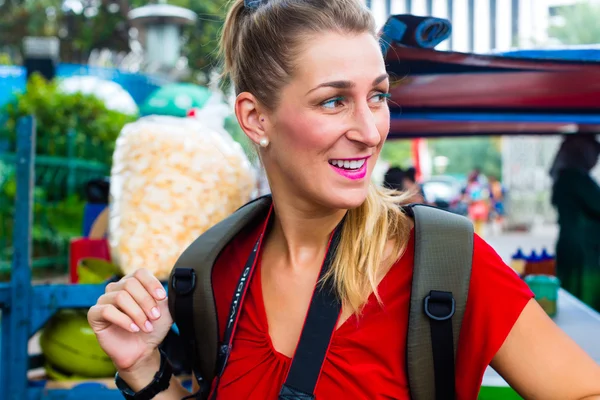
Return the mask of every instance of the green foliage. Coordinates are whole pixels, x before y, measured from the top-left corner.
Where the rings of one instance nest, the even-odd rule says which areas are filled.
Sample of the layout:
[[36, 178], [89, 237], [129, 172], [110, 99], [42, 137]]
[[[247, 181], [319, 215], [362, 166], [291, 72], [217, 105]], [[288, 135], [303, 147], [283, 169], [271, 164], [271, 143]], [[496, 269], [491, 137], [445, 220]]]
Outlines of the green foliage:
[[9, 54], [7, 53], [0, 52], [0, 65], [12, 65], [13, 63], [11, 58]]
[[381, 152], [380, 158], [384, 161], [388, 162], [391, 166], [406, 168], [412, 165], [412, 155], [411, 140], [388, 140], [384, 145]]
[[20, 48], [24, 36], [56, 36], [61, 38], [60, 56], [63, 62], [84, 62], [93, 49], [108, 48], [117, 51], [127, 51], [129, 47], [128, 40], [129, 23], [127, 19], [127, 1], [120, 2], [126, 7], [122, 7], [118, 13], [109, 11], [108, 2], [98, 2], [91, 0], [80, 0], [83, 6], [82, 13], [64, 12], [62, 0], [12, 0], [4, 3], [0, 8], [0, 36], [3, 40], [3, 44]]
[[[3, 44], [16, 48], [20, 47], [24, 36], [57, 36], [61, 38], [60, 55], [62, 61], [78, 63], [86, 60], [93, 49], [107, 48], [116, 51], [129, 51], [129, 30], [131, 26], [126, 14], [132, 9], [149, 4], [149, 0], [133, 0], [105, 1], [81, 0], [83, 8], [79, 14], [63, 12], [62, 0], [13, 0], [4, 2], [0, 1], [0, 36]], [[188, 8], [198, 15], [197, 24], [183, 29], [184, 36], [188, 39], [182, 53], [188, 57], [190, 68], [194, 71], [208, 72], [216, 65], [218, 36], [227, 11], [229, 0], [169, 0], [167, 4]], [[119, 3], [118, 11], [110, 7], [111, 3]]]
[[240, 126], [235, 115], [233, 115], [225, 119], [224, 128], [231, 136], [236, 142], [240, 144], [245, 153], [248, 158], [252, 163], [256, 162], [257, 156], [256, 150], [254, 146], [243, 131]]
[[[230, 0], [170, 0], [169, 4], [188, 8], [195, 12], [199, 17], [195, 26], [185, 28], [184, 33], [189, 39], [185, 45], [184, 52], [188, 57], [190, 68], [195, 71], [207, 72], [216, 67], [218, 62], [218, 42], [220, 31], [224, 22]], [[138, 1], [145, 2], [145, 0], [139, 0]]]
[[0, 112], [7, 116], [6, 122], [0, 125], [0, 139], [8, 142], [8, 153], [0, 154], [0, 243], [3, 262], [9, 261], [12, 253], [12, 231], [14, 222], [14, 206], [16, 187], [14, 160], [11, 156], [15, 149], [16, 130], [19, 117], [33, 114], [36, 119], [37, 134], [34, 203], [34, 224], [32, 233], [34, 265], [38, 259], [44, 262], [43, 266], [58, 267], [64, 271], [69, 240], [81, 234], [83, 219], [84, 200], [82, 194], [82, 185], [89, 179], [104, 176], [108, 173], [116, 140], [123, 126], [135, 118], [106, 108], [101, 100], [89, 95], [61, 93], [54, 81], [50, 83], [41, 77], [33, 75], [27, 85], [26, 91], [20, 94]]
[[501, 178], [501, 171], [502, 159], [498, 144], [498, 140], [490, 137], [473, 137], [471, 138], [456, 138], [434, 139], [429, 140], [428, 142], [432, 157], [439, 156], [444, 156], [449, 158], [449, 164], [445, 173], [452, 174], [466, 175], [474, 169], [479, 168], [485, 175], [494, 175]]
[[594, 44], [600, 43], [600, 25], [598, 22], [600, 19], [600, 4], [593, 3], [588, 1], [558, 8], [558, 17], [565, 23], [560, 25], [556, 24], [552, 25], [548, 28], [548, 35], [557, 39], [564, 44], [569, 45]]
[[67, 133], [73, 128], [76, 134], [71, 156], [110, 165], [116, 139], [123, 126], [135, 118], [112, 110], [107, 109], [102, 101], [93, 96], [78, 93], [72, 94], [67, 94], [60, 91], [55, 82], [48, 83], [45, 79], [37, 75], [33, 75], [27, 85], [25, 92], [17, 95], [15, 100], [7, 105], [4, 111], [8, 117], [7, 122], [0, 129], [0, 137], [8, 139], [11, 147], [15, 146], [17, 120], [21, 117], [28, 115], [35, 115], [37, 127], [37, 154], [67, 157], [69, 154]]
[[[36, 187], [34, 191], [34, 224], [32, 228], [32, 247], [33, 266], [58, 269], [62, 272], [65, 272], [69, 243], [71, 238], [80, 236], [83, 223], [84, 200], [77, 194], [73, 194], [59, 202], [47, 202], [46, 188]], [[5, 268], [11, 262], [14, 247], [12, 241], [12, 235], [15, 223], [14, 214], [15, 209], [14, 196], [16, 184], [13, 176], [2, 187], [0, 198], [0, 273], [6, 272]]]

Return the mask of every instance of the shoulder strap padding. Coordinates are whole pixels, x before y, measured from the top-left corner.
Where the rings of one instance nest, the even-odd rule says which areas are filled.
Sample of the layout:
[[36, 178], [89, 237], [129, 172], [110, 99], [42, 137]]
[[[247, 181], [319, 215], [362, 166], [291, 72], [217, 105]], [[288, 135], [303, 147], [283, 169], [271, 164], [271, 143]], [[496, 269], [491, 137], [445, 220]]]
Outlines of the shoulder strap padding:
[[410, 307], [407, 346], [407, 369], [412, 400], [427, 400], [435, 398], [435, 388], [433, 358], [429, 319], [424, 312], [424, 299], [432, 290], [452, 292], [456, 305], [455, 313], [452, 319], [455, 363], [456, 361], [456, 351], [463, 317], [468, 296], [473, 250], [473, 225], [467, 218], [425, 205], [415, 205], [411, 207], [415, 222], [415, 242], [414, 266]]
[[[195, 240], [181, 255], [175, 265], [169, 279], [169, 288], [171, 288], [173, 276], [173, 272], [177, 268], [191, 268], [195, 270], [196, 276], [196, 284], [193, 295], [193, 315], [189, 316], [193, 321], [198, 354], [193, 355], [204, 380], [210, 383], [215, 375], [215, 370], [218, 348], [218, 324], [215, 303], [212, 286], [212, 268], [217, 258], [226, 245], [245, 227], [264, 218], [268, 212], [271, 202], [271, 196], [263, 196], [243, 206], [227, 218], [212, 227]], [[176, 303], [176, 295], [174, 290], [169, 290], [169, 307], [171, 315], [175, 316], [174, 308]]]

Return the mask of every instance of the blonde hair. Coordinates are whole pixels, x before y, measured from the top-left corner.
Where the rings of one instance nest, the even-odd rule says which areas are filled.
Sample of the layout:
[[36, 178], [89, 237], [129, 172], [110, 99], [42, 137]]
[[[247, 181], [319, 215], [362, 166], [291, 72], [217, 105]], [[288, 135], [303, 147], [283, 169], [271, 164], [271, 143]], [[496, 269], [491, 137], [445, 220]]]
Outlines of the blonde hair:
[[[257, 8], [249, 9], [244, 6], [244, 0], [233, 0], [221, 34], [221, 54], [224, 61], [224, 74], [228, 75], [234, 85], [236, 94], [243, 92], [251, 92], [263, 106], [270, 110], [277, 108], [279, 91], [292, 78], [302, 44], [316, 34], [331, 31], [346, 34], [369, 33], [376, 37], [375, 22], [370, 12], [357, 0], [274, 0], [264, 1]], [[373, 291], [377, 297], [377, 286], [382, 271], [386, 271], [401, 254], [410, 234], [410, 222], [399, 206], [407, 199], [404, 194], [371, 184], [365, 201], [359, 208], [348, 210], [336, 256], [329, 274], [324, 279], [334, 279], [336, 291], [344, 306], [355, 313], [359, 313]], [[384, 260], [384, 254], [391, 239], [393, 244], [391, 255]]]

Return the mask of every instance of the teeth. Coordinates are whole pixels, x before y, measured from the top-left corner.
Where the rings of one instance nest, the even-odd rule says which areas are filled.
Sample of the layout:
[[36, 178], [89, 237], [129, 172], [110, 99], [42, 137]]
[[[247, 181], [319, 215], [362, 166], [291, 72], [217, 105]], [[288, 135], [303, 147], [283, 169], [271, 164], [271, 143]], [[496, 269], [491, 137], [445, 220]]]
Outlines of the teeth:
[[365, 159], [361, 159], [363, 160], [355, 160], [351, 161], [347, 160], [330, 160], [329, 163], [333, 165], [341, 168], [350, 169], [358, 169], [362, 167], [365, 163]]

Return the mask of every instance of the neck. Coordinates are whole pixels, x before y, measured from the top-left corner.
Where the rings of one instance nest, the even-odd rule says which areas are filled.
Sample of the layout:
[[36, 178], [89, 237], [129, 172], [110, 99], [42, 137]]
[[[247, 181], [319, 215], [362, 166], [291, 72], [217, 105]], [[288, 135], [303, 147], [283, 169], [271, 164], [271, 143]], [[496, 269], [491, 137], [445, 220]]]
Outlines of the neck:
[[272, 229], [268, 237], [269, 246], [285, 260], [285, 264], [293, 268], [300, 268], [304, 265], [313, 265], [316, 259], [322, 258], [325, 252], [332, 232], [345, 215], [346, 210], [334, 209], [329, 209], [304, 202], [302, 200], [283, 198], [273, 194], [274, 218]]

